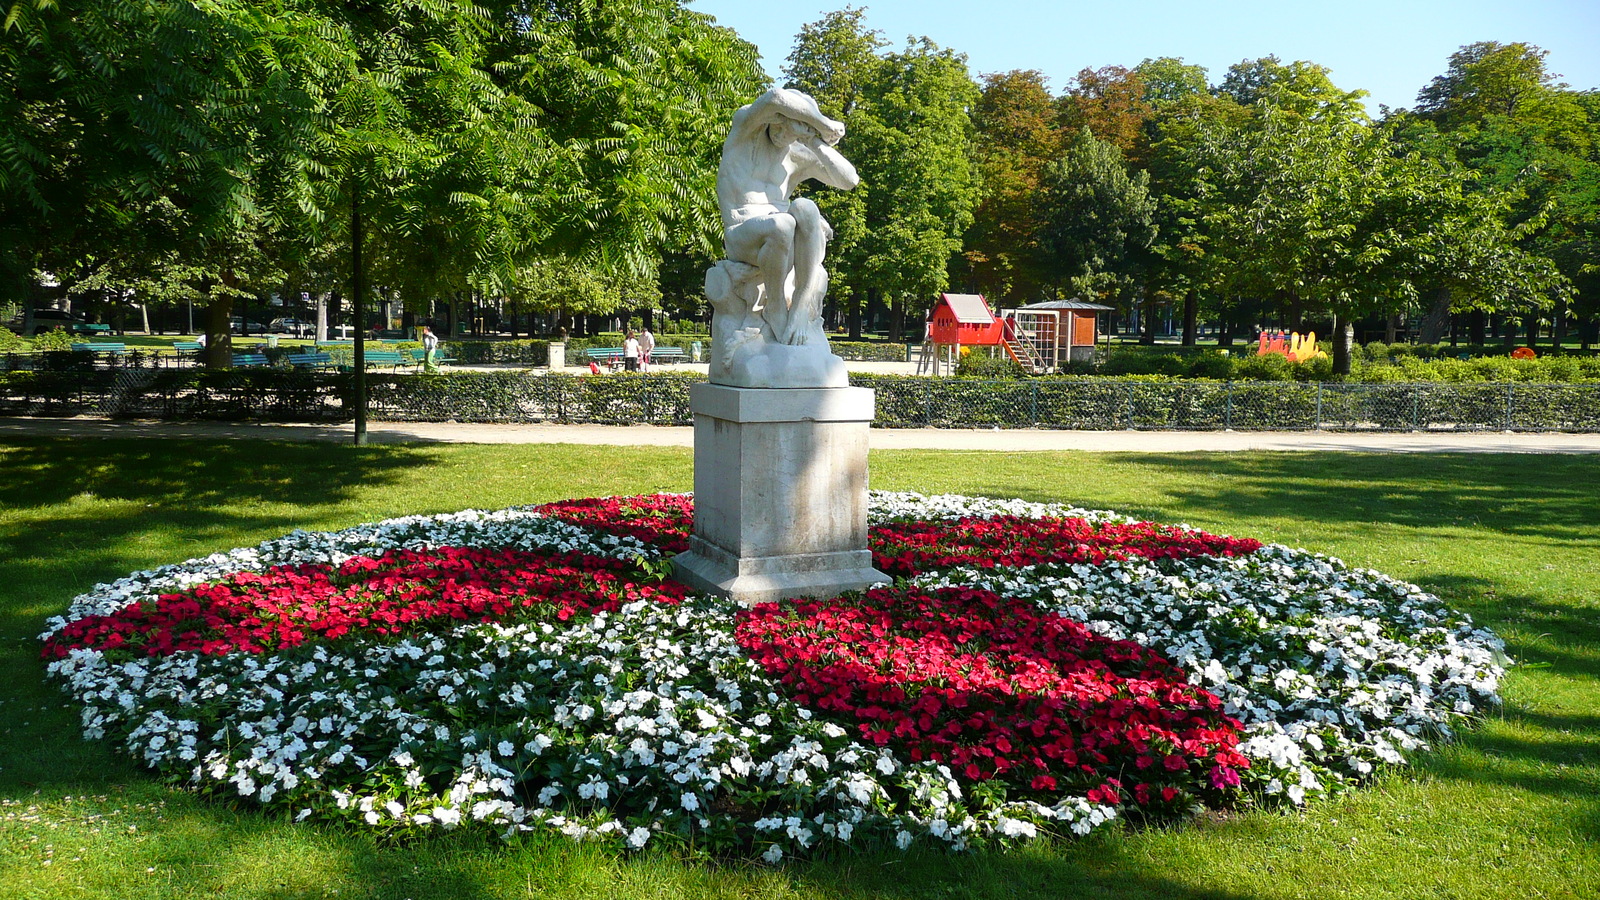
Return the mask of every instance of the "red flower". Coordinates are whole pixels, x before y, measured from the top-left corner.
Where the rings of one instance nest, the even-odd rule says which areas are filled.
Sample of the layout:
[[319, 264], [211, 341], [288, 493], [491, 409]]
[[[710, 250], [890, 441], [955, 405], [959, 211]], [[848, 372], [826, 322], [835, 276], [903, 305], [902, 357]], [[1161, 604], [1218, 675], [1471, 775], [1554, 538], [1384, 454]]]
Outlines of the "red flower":
[[77, 619], [47, 641], [42, 654], [48, 659], [65, 657], [71, 649], [142, 650], [145, 656], [162, 656], [189, 650], [215, 656], [233, 652], [259, 653], [298, 645], [313, 638], [335, 640], [352, 633], [398, 635], [435, 622], [506, 620], [519, 616], [552, 617], [564, 621], [577, 614], [614, 610], [635, 599], [649, 599], [669, 603], [680, 602], [687, 589], [674, 582], [658, 583], [632, 563], [589, 555], [445, 547], [430, 551], [392, 550], [377, 557], [353, 557], [337, 567], [323, 564], [275, 567], [264, 572], [241, 572], [182, 594], [164, 594], [155, 601], [136, 603], [113, 614]]
[[844, 598], [761, 604], [740, 614], [734, 631], [743, 649], [801, 703], [856, 730], [866, 742], [900, 747], [911, 759], [941, 761], [971, 780], [1001, 779], [1019, 791], [1079, 790], [1110, 804], [1123, 800], [1116, 773], [1137, 768], [1156, 783], [1133, 797], [1142, 806], [1173, 803], [1175, 798], [1151, 787], [1169, 787], [1181, 794], [1220, 791], [1224, 786], [1198, 777], [1191, 765], [1219, 753], [1234, 758], [1240, 724], [1222, 713], [1218, 698], [1187, 683], [1183, 672], [1146, 647], [1097, 636], [1081, 624], [986, 591], [956, 588], [928, 592], [897, 587]]

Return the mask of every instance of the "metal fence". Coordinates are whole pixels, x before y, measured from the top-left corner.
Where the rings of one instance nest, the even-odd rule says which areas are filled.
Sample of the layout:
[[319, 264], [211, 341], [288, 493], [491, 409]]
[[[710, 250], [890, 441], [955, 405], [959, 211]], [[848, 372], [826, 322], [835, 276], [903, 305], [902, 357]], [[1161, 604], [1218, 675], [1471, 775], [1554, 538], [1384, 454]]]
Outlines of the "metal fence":
[[[1600, 433], [1600, 383], [1431, 383], [1159, 382], [1105, 379], [970, 380], [858, 375], [852, 383], [875, 389], [878, 427], [1025, 428], [1100, 430], [1564, 431]], [[352, 415], [350, 375], [267, 370], [122, 369], [75, 372], [25, 372], [0, 375], [0, 415], [100, 415], [122, 418], [300, 421], [347, 421]], [[454, 372], [442, 375], [368, 375], [370, 415], [384, 421], [526, 422], [690, 425], [689, 386], [704, 377], [678, 373], [589, 377], [510, 372]]]

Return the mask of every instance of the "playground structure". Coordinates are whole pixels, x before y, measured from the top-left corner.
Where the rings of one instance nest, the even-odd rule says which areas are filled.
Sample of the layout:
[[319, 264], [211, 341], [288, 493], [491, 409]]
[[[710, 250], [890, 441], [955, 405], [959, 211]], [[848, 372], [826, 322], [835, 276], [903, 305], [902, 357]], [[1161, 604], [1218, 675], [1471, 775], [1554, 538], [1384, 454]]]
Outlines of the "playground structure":
[[943, 294], [928, 315], [926, 334], [917, 370], [917, 374], [954, 374], [955, 363], [972, 347], [1000, 348], [1026, 372], [1039, 375], [1058, 370], [1069, 361], [1092, 361], [1099, 337], [1097, 314], [1112, 307], [1076, 300], [1046, 301], [994, 314], [981, 294]]
[[1305, 334], [1263, 331], [1259, 333], [1257, 356], [1282, 355], [1291, 361], [1300, 362], [1327, 356], [1325, 352], [1318, 349], [1316, 336], [1313, 331]]

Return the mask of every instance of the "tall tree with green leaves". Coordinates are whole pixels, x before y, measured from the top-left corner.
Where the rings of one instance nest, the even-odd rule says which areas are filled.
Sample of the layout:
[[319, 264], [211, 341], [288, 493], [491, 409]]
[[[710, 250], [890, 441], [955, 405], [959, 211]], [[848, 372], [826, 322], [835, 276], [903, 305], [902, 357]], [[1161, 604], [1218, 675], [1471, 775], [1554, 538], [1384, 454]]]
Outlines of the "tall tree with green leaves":
[[1065, 135], [1059, 127], [1056, 103], [1044, 75], [1032, 69], [985, 75], [980, 96], [973, 110], [974, 156], [983, 190], [965, 241], [962, 265], [965, 283], [995, 303], [1024, 304], [1038, 300], [1047, 281], [1045, 255], [1040, 242], [1042, 205], [1036, 202], [1047, 167], [1061, 156]]
[[969, 111], [980, 95], [962, 55], [922, 38], [909, 42], [903, 51], [886, 55], [864, 93], [871, 115], [852, 149], [860, 152], [853, 159], [865, 189], [865, 232], [857, 261], [864, 282], [888, 297], [891, 307], [890, 339], [902, 340], [904, 315], [923, 312], [949, 284], [949, 267], [962, 248], [962, 239], [972, 221], [981, 183], [972, 160], [973, 130]]
[[[866, 26], [865, 9], [847, 6], [801, 28], [783, 71], [787, 86], [815, 97], [823, 113], [845, 124], [846, 134], [838, 150], [860, 168], [862, 136], [875, 130], [874, 113], [866, 96], [884, 62], [879, 52], [886, 44], [879, 32]], [[829, 303], [846, 312], [851, 340], [861, 339], [863, 313], [873, 289], [856, 271], [866, 234], [867, 185], [851, 191], [818, 190], [808, 185], [801, 187], [817, 204], [835, 233], [824, 263], [829, 273]]]
[[1129, 300], [1142, 296], [1149, 248], [1157, 235], [1154, 220], [1156, 201], [1149, 195], [1149, 175], [1140, 169], [1130, 172], [1119, 149], [1112, 143], [1099, 139], [1086, 126], [1075, 135], [1059, 160], [1047, 169], [1039, 201], [1045, 206], [1043, 242], [1051, 260], [1056, 294], [1075, 293], [1101, 299]]

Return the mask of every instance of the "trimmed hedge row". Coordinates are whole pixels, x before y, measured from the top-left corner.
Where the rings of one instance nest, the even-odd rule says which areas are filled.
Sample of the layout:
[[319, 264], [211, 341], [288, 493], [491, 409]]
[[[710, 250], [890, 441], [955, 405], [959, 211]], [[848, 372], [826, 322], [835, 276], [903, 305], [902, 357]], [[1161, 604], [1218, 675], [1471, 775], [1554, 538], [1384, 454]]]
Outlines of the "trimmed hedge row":
[[[1600, 432], [1600, 384], [1339, 384], [1280, 382], [1217, 382], [1091, 379], [980, 380], [858, 375], [851, 382], [876, 390], [876, 426], [899, 427], [1214, 430], [1491, 430]], [[269, 370], [123, 369], [82, 373], [14, 372], [0, 375], [0, 415], [92, 415], [132, 418], [300, 421], [347, 421], [353, 414], [350, 376]], [[693, 373], [620, 374], [600, 377], [503, 371], [368, 375], [370, 416], [393, 421], [530, 422], [690, 425], [689, 386], [704, 377]]]

